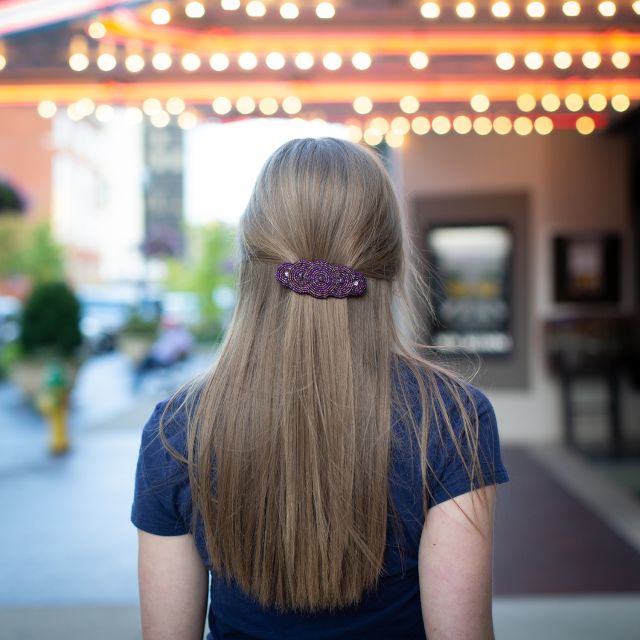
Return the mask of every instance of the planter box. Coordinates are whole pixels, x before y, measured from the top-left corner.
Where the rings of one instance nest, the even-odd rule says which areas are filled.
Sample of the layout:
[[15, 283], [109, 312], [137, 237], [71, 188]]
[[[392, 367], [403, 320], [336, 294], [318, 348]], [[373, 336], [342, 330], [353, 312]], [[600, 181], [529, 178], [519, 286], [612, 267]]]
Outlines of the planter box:
[[[39, 357], [21, 358], [14, 362], [11, 367], [9, 373], [9, 379], [20, 388], [30, 401], [35, 402], [36, 395], [43, 388], [47, 371], [52, 362], [52, 357]], [[60, 361], [64, 369], [70, 388], [74, 385], [82, 360], [77, 359], [64, 359]]]
[[135, 364], [139, 364], [148, 353], [155, 340], [154, 336], [142, 334], [133, 334], [121, 333], [118, 337], [118, 349], [128, 357]]

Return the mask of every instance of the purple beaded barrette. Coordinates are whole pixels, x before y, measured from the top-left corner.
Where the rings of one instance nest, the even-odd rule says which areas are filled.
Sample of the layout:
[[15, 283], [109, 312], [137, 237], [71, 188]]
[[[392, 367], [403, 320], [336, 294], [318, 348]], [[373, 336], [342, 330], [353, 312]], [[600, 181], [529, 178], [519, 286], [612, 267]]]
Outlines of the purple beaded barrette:
[[301, 259], [294, 263], [283, 263], [277, 268], [275, 276], [279, 283], [299, 294], [307, 294], [317, 298], [323, 299], [330, 296], [340, 298], [363, 295], [367, 288], [367, 279], [363, 274], [346, 265], [330, 263], [324, 260], [316, 260], [312, 261]]

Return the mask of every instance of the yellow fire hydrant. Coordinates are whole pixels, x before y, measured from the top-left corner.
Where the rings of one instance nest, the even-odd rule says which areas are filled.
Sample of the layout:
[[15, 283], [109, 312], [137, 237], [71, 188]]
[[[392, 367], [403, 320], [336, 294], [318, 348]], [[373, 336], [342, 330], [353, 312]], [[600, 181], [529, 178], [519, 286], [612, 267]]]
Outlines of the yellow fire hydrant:
[[69, 392], [69, 387], [65, 371], [60, 363], [55, 362], [50, 367], [45, 379], [43, 388], [38, 395], [37, 404], [40, 411], [48, 418], [51, 431], [50, 452], [55, 455], [63, 454], [69, 450], [69, 443], [67, 423], [67, 416]]

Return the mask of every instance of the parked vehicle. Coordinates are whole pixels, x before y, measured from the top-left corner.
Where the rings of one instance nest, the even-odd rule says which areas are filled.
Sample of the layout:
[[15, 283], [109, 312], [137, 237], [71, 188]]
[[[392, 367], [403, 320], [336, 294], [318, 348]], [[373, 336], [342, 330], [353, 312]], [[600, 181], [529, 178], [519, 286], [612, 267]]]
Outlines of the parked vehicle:
[[19, 317], [22, 307], [22, 303], [20, 299], [14, 296], [8, 295], [0, 295], [0, 346], [12, 342], [18, 338], [19, 330]]

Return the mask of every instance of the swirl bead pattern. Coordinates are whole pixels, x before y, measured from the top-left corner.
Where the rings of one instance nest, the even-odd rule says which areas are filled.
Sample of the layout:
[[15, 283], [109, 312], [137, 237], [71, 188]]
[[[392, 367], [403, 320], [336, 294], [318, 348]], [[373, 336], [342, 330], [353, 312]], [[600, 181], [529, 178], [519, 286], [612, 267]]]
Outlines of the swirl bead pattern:
[[319, 299], [325, 299], [329, 297], [341, 298], [359, 296], [365, 293], [367, 288], [367, 279], [363, 274], [346, 265], [330, 263], [324, 260], [310, 260], [301, 259], [294, 263], [285, 262], [279, 265], [275, 274], [276, 279], [281, 285], [290, 289], [297, 293], [310, 295]]

